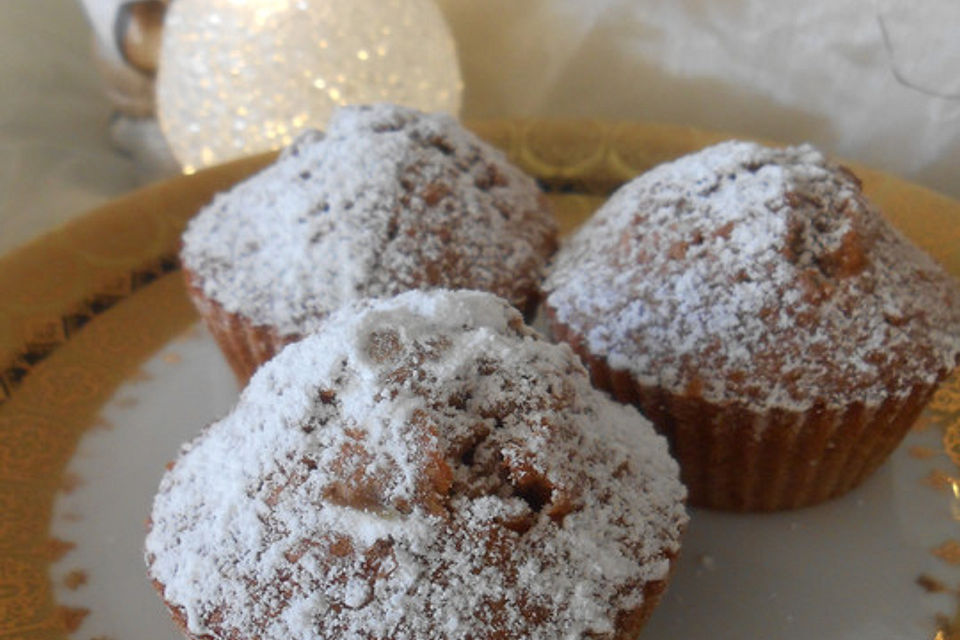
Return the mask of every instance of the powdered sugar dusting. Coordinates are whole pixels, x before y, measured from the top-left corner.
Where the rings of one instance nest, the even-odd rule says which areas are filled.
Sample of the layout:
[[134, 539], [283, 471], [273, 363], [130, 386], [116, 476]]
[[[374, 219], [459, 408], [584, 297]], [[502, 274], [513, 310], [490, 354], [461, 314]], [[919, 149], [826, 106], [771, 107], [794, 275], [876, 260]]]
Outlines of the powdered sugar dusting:
[[367, 296], [386, 296], [417, 288], [438, 287], [484, 289], [499, 294], [522, 309], [536, 299], [544, 262], [555, 246], [556, 229], [545, 200], [532, 179], [508, 163], [503, 155], [465, 130], [450, 116], [423, 114], [407, 108], [385, 105], [340, 108], [330, 121], [326, 135], [314, 131], [303, 134], [272, 166], [217, 198], [191, 222], [183, 238], [182, 259], [209, 298], [258, 325], [270, 325], [285, 334], [301, 335], [315, 329], [326, 314], [351, 300]]
[[632, 407], [618, 405], [593, 388], [570, 348], [546, 343], [503, 301], [482, 292], [410, 292], [393, 299], [362, 302], [335, 314], [322, 332], [289, 347], [256, 373], [234, 411], [190, 443], [164, 478], [155, 501], [146, 547], [150, 574], [194, 636], [275, 638], [555, 638], [614, 637], [618, 614], [640, 608], [645, 583], [666, 579], [686, 518], [682, 503], [685, 493], [664, 441]]
[[808, 409], [816, 399], [836, 407], [859, 401], [875, 407], [891, 394], [903, 398], [915, 384], [929, 385], [955, 367], [960, 350], [960, 290], [950, 276], [888, 224], [862, 195], [859, 181], [846, 170], [831, 163], [809, 145], [776, 150], [745, 142], [726, 142], [656, 168], [621, 188], [558, 254], [544, 289], [557, 320], [583, 335], [590, 352], [606, 357], [611, 367], [630, 371], [640, 383], [679, 393], [695, 389], [714, 402], [738, 401], [754, 408]]

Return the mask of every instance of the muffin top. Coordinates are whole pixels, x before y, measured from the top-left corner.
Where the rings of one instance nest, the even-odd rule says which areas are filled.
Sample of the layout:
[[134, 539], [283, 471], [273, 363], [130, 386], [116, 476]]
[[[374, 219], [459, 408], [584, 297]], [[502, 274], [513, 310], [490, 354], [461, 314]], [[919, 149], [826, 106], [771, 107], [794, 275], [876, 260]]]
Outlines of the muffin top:
[[644, 603], [644, 586], [666, 579], [686, 518], [677, 467], [662, 440], [634, 408], [615, 403], [592, 387], [572, 350], [546, 342], [504, 301], [485, 293], [436, 290], [356, 303], [335, 313], [322, 331], [288, 347], [256, 373], [233, 411], [186, 446], [163, 479], [155, 499], [146, 549], [149, 572], [170, 607], [194, 637], [283, 639], [334, 638], [616, 638], [618, 626]]
[[891, 395], [903, 397], [916, 385], [931, 385], [956, 366], [960, 345], [960, 291], [955, 281], [927, 256], [891, 227], [862, 194], [859, 179], [809, 146], [776, 149], [745, 142], [725, 142], [658, 167], [623, 186], [559, 252], [546, 283], [547, 303], [555, 319], [581, 336], [589, 352], [606, 358], [611, 368], [629, 371], [639, 383], [720, 403], [739, 402], [757, 410], [775, 407], [804, 411], [819, 402], [834, 408], [858, 402], [874, 407]]
[[537, 301], [544, 263], [555, 247], [556, 228], [545, 199], [532, 179], [507, 162], [504, 155], [462, 128], [452, 117], [384, 104], [341, 108], [331, 117], [326, 134], [315, 131], [304, 133], [267, 169], [216, 198], [191, 221], [184, 235], [181, 257], [196, 286], [229, 312], [242, 315], [257, 325], [270, 325], [283, 334], [299, 335], [314, 330], [329, 312], [354, 298], [387, 296], [411, 289], [435, 287], [485, 289], [506, 298], [519, 308], [527, 308]]

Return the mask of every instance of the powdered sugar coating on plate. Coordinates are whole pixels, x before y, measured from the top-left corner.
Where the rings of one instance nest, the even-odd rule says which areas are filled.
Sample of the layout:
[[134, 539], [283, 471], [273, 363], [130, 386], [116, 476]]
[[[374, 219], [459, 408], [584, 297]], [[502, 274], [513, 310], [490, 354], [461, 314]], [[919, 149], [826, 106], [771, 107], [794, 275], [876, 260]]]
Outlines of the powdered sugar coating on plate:
[[677, 393], [693, 392], [714, 403], [738, 402], [755, 409], [781, 408], [805, 411], [818, 401], [835, 408], [858, 402], [875, 407], [890, 395], [905, 397], [916, 384], [930, 385], [955, 367], [960, 350], [960, 291], [952, 278], [887, 223], [862, 194], [860, 183], [849, 171], [830, 162], [809, 145], [778, 149], [732, 140], [656, 168], [622, 187], [557, 255], [545, 285], [547, 301], [557, 320], [582, 336], [591, 354], [606, 358], [611, 368], [629, 371], [639, 383]]
[[342, 108], [333, 115], [325, 135], [315, 131], [302, 134], [272, 166], [218, 197], [191, 221], [183, 237], [182, 261], [206, 296], [257, 325], [271, 326], [286, 335], [302, 335], [315, 329], [328, 312], [354, 299], [392, 295], [413, 288], [444, 287], [488, 290], [506, 298], [522, 309], [536, 301], [544, 263], [555, 246], [556, 227], [546, 202], [533, 180], [511, 165], [503, 155], [444, 114], [425, 114], [403, 107], [383, 104]]
[[504, 301], [485, 293], [432, 291], [358, 303], [334, 314], [321, 332], [287, 348], [255, 374], [235, 409], [187, 446], [163, 480], [155, 500], [146, 547], [149, 574], [193, 636], [298, 640], [318, 638], [612, 638], [620, 615], [642, 607], [645, 585], [666, 580], [686, 520], [683, 488], [665, 442], [635, 409], [615, 403], [592, 387], [571, 349], [546, 342]]

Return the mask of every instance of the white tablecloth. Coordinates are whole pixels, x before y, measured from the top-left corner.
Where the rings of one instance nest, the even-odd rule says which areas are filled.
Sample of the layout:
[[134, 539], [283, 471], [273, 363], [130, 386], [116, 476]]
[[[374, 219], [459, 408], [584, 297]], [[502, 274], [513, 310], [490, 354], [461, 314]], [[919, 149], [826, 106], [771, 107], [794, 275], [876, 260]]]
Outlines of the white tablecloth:
[[0, 254], [5, 252], [70, 217], [129, 190], [148, 179], [133, 162], [111, 147], [107, 134], [111, 108], [101, 89], [100, 77], [92, 62], [90, 30], [83, 13], [74, 0], [0, 0]]
[[[795, 2], [791, 0], [596, 0], [439, 0], [457, 38], [466, 86], [463, 116], [576, 115], [676, 122], [787, 141], [810, 140], [827, 150], [908, 177], [960, 197], [960, 38], [960, 4], [953, 0], [864, 0]], [[111, 147], [107, 132], [111, 112], [91, 56], [91, 29], [75, 0], [0, 0], [0, 254], [23, 243], [43, 230], [158, 176]]]

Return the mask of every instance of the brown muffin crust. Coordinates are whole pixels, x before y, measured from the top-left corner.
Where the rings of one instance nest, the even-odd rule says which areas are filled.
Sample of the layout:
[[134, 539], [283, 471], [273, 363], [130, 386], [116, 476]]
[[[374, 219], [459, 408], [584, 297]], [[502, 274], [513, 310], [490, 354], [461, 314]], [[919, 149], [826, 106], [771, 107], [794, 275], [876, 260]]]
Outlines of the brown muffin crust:
[[619, 405], [591, 387], [584, 370], [568, 348], [546, 343], [503, 301], [479, 292], [412, 292], [339, 311], [322, 331], [290, 346], [256, 373], [236, 409], [189, 444], [164, 478], [156, 498], [147, 543], [148, 572], [173, 613], [191, 636], [221, 639], [311, 637], [550, 639], [567, 635], [602, 638], [631, 638], [656, 604], [672, 570], [686, 518], [677, 467], [667, 453], [665, 442], [633, 408]]
[[244, 320], [247, 327], [269, 327], [288, 340], [319, 328], [327, 314], [350, 301], [366, 297], [386, 297], [412, 289], [461, 288], [489, 291], [506, 299], [523, 312], [532, 312], [540, 300], [539, 287], [545, 263], [556, 247], [556, 227], [548, 203], [532, 179], [510, 164], [502, 154], [461, 127], [452, 117], [388, 105], [341, 108], [332, 118], [325, 133], [306, 132], [269, 168], [218, 197], [192, 220], [184, 234], [181, 258], [195, 299], [205, 300]]
[[596, 384], [640, 408], [670, 438], [695, 504], [731, 509], [774, 509], [812, 504], [843, 493], [867, 476], [895, 447], [938, 384], [956, 366], [960, 352], [960, 289], [951, 277], [889, 225], [863, 196], [858, 179], [808, 146], [774, 150], [749, 143], [728, 142], [657, 168], [621, 188], [557, 255], [545, 286], [547, 311], [555, 336], [570, 343], [587, 363]]

